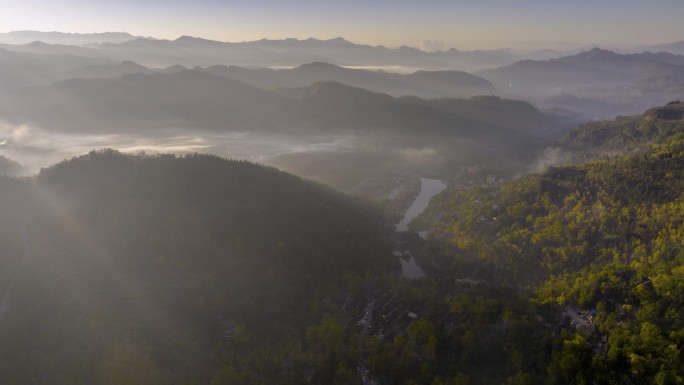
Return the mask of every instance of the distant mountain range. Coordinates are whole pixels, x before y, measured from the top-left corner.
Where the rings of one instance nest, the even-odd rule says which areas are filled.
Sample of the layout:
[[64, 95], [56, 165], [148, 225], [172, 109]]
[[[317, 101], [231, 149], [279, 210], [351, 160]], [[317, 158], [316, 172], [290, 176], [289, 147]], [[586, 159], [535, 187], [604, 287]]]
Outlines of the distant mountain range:
[[[590, 117], [608, 117], [634, 113], [681, 97], [684, 92], [684, 55], [675, 54], [682, 43], [643, 47], [653, 52], [622, 54], [598, 48], [581, 52], [544, 50], [524, 52], [507, 49], [488, 51], [462, 51], [451, 49], [446, 51], [426, 52], [408, 47], [392, 48], [354, 44], [342, 38], [266, 40], [233, 43], [183, 36], [174, 40], [159, 40], [118, 33], [83, 35], [34, 32], [27, 31], [0, 35], [0, 42], [23, 36], [26, 44], [4, 44], [0, 66], [0, 88], [4, 91], [24, 86], [43, 85], [70, 78], [109, 78], [138, 73], [171, 73], [192, 68], [234, 79], [266, 89], [302, 87], [318, 81], [337, 81], [345, 84], [395, 96], [414, 95], [425, 98], [440, 97], [468, 97], [480, 94], [493, 94], [532, 101], [542, 108], [563, 108], [576, 111]], [[389, 69], [409, 74], [402, 75], [372, 71], [360, 71], [364, 69]], [[458, 70], [477, 71], [474, 76]]]
[[526, 60], [496, 69], [479, 71], [478, 74], [489, 79], [499, 88], [509, 88], [513, 93], [522, 89], [522, 93], [533, 93], [548, 94], [565, 90], [572, 90], [589, 86], [612, 86], [631, 85], [636, 82], [648, 80], [666, 69], [675, 72], [684, 70], [684, 56], [667, 53], [661, 53], [619, 54], [611, 51], [596, 48], [575, 55], [542, 61], [536, 60]]
[[342, 38], [322, 40], [312, 38], [306, 39], [263, 40], [244, 42], [222, 42], [186, 36], [173, 40], [161, 40], [133, 36], [125, 33], [85, 34], [71, 34], [24, 31], [0, 34], [0, 47], [14, 51], [46, 54], [67, 53], [90, 57], [107, 58], [117, 62], [129, 60], [150, 67], [164, 68], [173, 65], [182, 65], [187, 67], [221, 65], [258, 66], [262, 67], [285, 66], [297, 66], [304, 63], [320, 61], [339, 65], [385, 67], [405, 67], [409, 69], [423, 69], [436, 70], [455, 69], [468, 71], [481, 68], [493, 68], [512, 63], [523, 58], [541, 59], [561, 56], [561, 52], [547, 50], [524, 53], [506, 49], [496, 50], [462, 51], [455, 49], [433, 52], [427, 52], [405, 46], [393, 48], [355, 44]]
[[526, 60], [496, 69], [480, 71], [476, 73], [488, 79], [499, 89], [507, 94], [527, 98], [548, 106], [560, 106], [584, 112], [591, 115], [606, 116], [621, 114], [630, 114], [684, 96], [684, 56], [664, 52], [658, 53], [619, 54], [611, 51], [596, 48], [579, 54], [544, 61]]
[[[505, 66], [524, 59], [543, 60], [562, 57], [578, 53], [584, 49], [562, 50], [545, 49], [532, 51], [520, 51], [509, 49], [464, 51], [452, 48], [444, 51], [428, 52], [405, 46], [394, 48], [356, 44], [339, 37], [325, 40], [312, 38], [304, 39], [261, 40], [241, 42], [223, 42], [184, 35], [174, 40], [167, 40], [136, 36], [123, 32], [114, 32], [83, 34], [29, 31], [0, 32], [0, 45], [10, 45], [9, 50], [36, 53], [67, 53], [111, 59], [116, 62], [130, 60], [149, 67], [162, 68], [174, 65], [182, 65], [187, 67], [221, 65], [256, 66], [264, 67], [281, 66], [296, 66], [306, 63], [319, 61], [344, 66], [397, 66], [418, 69], [440, 70], [451, 69], [470, 71]], [[684, 42], [637, 47], [629, 52], [669, 52], [675, 54], [684, 54]]]
[[[128, 36], [128, 40], [79, 46], [36, 42], [20, 45], [0, 44], [0, 90], [5, 91], [27, 86], [44, 85], [71, 78], [112, 78], [128, 74], [174, 73], [190, 68], [238, 80], [265, 89], [303, 87], [319, 81], [334, 81], [396, 96], [413, 95], [425, 98], [442, 97], [467, 97], [484, 94], [496, 94], [509, 98], [520, 98], [534, 102], [541, 108], [563, 108], [573, 110], [589, 117], [609, 117], [634, 113], [682, 97], [684, 90], [684, 56], [666, 52], [623, 54], [597, 48], [564, 56], [562, 52], [548, 50], [524, 53], [511, 50], [463, 52], [454, 49], [429, 53], [408, 47], [394, 49], [359, 45], [340, 38], [326, 40], [310, 39], [263, 40], [238, 43], [227, 43], [185, 36], [172, 41]], [[377, 71], [383, 68], [406, 73], [402, 74]], [[463, 72], [457, 69], [481, 69], [472, 74]], [[416, 71], [417, 67], [435, 71]]]
[[123, 32], [85, 33], [68, 33], [52, 31], [53, 32], [31, 31], [11, 31], [13, 32], [0, 33], [0, 43], [20, 45], [35, 42], [41, 42], [49, 44], [73, 45], [80, 46], [101, 43], [120, 43], [137, 38], [130, 34]]
[[0, 43], [0, 48], [11, 52], [35, 54], [40, 55], [74, 55], [84, 57], [98, 57], [91, 49], [82, 46], [74, 45], [50, 44], [40, 41], [33, 41], [29, 43], [18, 45], [14, 44]]
[[322, 40], [311, 38], [303, 40], [295, 39], [271, 40], [264, 39], [256, 41], [234, 43], [209, 40], [186, 36], [173, 40], [159, 40], [140, 38], [118, 44], [104, 43], [97, 46], [97, 50], [114, 59], [132, 60], [148, 66], [163, 67], [173, 64], [188, 66], [207, 66], [219, 64], [246, 65], [254, 65], [263, 67], [280, 66], [296, 66], [303, 63], [320, 61], [340, 65], [369, 66], [398, 66], [417, 69], [439, 70], [450, 69], [468, 70], [501, 66], [519, 60], [520, 56], [505, 50], [483, 51], [461, 51], [454, 49], [446, 51], [426, 52], [410, 47], [389, 48], [382, 46], [372, 46], [356, 44], [341, 38]]
[[680, 41], [678, 42], [668, 43], [664, 44], [650, 45], [636, 47], [633, 51], [638, 52], [648, 51], [649, 52], [667, 52], [680, 55], [684, 55], [684, 41]]

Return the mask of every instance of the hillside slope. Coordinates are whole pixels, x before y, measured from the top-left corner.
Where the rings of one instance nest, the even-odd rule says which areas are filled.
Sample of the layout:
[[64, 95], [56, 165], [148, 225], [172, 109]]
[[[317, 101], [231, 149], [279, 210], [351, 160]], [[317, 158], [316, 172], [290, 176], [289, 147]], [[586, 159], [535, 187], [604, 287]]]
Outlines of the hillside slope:
[[311, 303], [327, 293], [348, 274], [394, 270], [382, 216], [372, 208], [330, 190], [276, 170], [247, 163], [200, 155], [177, 158], [173, 156], [133, 157], [105, 149], [46, 168], [33, 180], [0, 179], [3, 196], [0, 236], [4, 241], [0, 289], [9, 291], [9, 307], [0, 318], [0, 334], [4, 341], [0, 350], [0, 377], [15, 384], [30, 383], [37, 372], [49, 383], [62, 384], [77, 382], [110, 384], [208, 382], [222, 366], [221, 360], [234, 350], [234, 341], [249, 332], [256, 347], [298, 336], [317, 314], [310, 311]]
[[[681, 104], [672, 104], [646, 112], [642, 117], [586, 126], [571, 134], [568, 141], [585, 152], [609, 150], [613, 154], [586, 163], [554, 167], [499, 186], [483, 186], [448, 190], [436, 197], [417, 225], [430, 227], [432, 236], [427, 246], [433, 263], [444, 277], [508, 284], [548, 308], [535, 316], [547, 326], [538, 325], [536, 329], [557, 341], [545, 347], [540, 341], [529, 341], [525, 349], [549, 349], [544, 370], [535, 369], [529, 374], [546, 383], [678, 383], [684, 376], [682, 370], [684, 359], [677, 349], [684, 342], [681, 332], [684, 289], [680, 283], [684, 258], [684, 124]], [[623, 153], [616, 149], [617, 143], [625, 144]]]

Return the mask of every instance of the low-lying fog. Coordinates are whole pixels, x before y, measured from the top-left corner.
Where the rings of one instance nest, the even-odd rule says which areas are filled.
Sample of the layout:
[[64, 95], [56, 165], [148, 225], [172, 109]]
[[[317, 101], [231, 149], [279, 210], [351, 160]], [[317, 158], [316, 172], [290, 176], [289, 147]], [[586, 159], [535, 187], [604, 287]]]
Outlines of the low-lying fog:
[[[432, 140], [421, 141], [387, 133], [350, 132], [322, 134], [288, 134], [269, 132], [221, 132], [186, 128], [166, 129], [160, 132], [104, 134], [73, 133], [51, 131], [34, 126], [0, 123], [0, 155], [19, 163], [23, 169], [17, 165], [12, 170], [4, 171], [11, 175], [21, 172], [26, 175], [36, 174], [42, 168], [98, 149], [111, 148], [125, 153], [140, 154], [172, 153], [176, 154], [195, 153], [214, 154], [225, 158], [246, 160], [276, 167], [282, 170], [324, 183], [342, 191], [349, 191], [359, 183], [369, 178], [381, 178], [406, 174], [448, 180], [460, 179], [464, 169], [478, 169], [480, 176], [493, 174], [499, 179], [507, 179], [531, 171], [538, 171], [552, 165], [569, 161], [562, 150], [534, 148], [526, 157], [516, 155], [520, 150], [510, 151], [500, 145], [490, 148], [493, 144], [485, 140], [473, 140], [463, 139], [438, 141]], [[470, 180], [477, 182], [477, 177], [468, 176], [463, 182]]]
[[[398, 65], [374, 65], [376, 66], [368, 65], [339, 65], [343, 68], [362, 70], [377, 71], [389, 73], [402, 74], [411, 74], [425, 69], [419, 67], [413, 67]], [[293, 65], [291, 66], [270, 66], [266, 68], [268, 68], [276, 70], [291, 69], [297, 68], [298, 66]]]
[[7, 124], [0, 124], [0, 154], [18, 162], [26, 167], [27, 173], [32, 174], [45, 167], [66, 159], [86, 153], [94, 149], [111, 148], [128, 153], [174, 153], [178, 154], [199, 152], [215, 154], [226, 158], [241, 159], [262, 163], [266, 163], [274, 157], [292, 153], [348, 151], [362, 142], [356, 136], [346, 135], [297, 136], [282, 134], [251, 132], [205, 132], [197, 130], [167, 130], [163, 133], [150, 135], [57, 133], [26, 125], [14, 126]]

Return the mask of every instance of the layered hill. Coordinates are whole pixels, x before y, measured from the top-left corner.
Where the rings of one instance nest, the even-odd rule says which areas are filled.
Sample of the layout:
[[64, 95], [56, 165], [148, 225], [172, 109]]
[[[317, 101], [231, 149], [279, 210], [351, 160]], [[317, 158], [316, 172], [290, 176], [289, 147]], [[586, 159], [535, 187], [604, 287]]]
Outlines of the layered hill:
[[[316, 130], [378, 128], [396, 130], [409, 129], [427, 132], [448, 130], [456, 134], [460, 132], [503, 133], [507, 130], [511, 116], [498, 116], [494, 113], [498, 108], [515, 112], [507, 104], [518, 104], [523, 107], [519, 112], [520, 117], [509, 124], [514, 128], [527, 129], [532, 136], [546, 134], [542, 131], [534, 132], [537, 128], [554, 126], [552, 120], [525, 103], [483, 98], [466, 101], [447, 99], [426, 100], [414, 97], [398, 98], [349, 86], [338, 82], [317, 82], [305, 88], [269, 91], [249, 85], [241, 81], [197, 71], [183, 71], [166, 74], [134, 74], [111, 79], [71, 79], [48, 86], [25, 89], [9, 98], [1, 108], [3, 115], [14, 120], [30, 122], [50, 129], [97, 131], [140, 129], [147, 127], [180, 127], [218, 129], [226, 131], [243, 131], [253, 129], [267, 129], [288, 130], [312, 127]], [[64, 111], [79, 111], [69, 115]], [[472, 110], [465, 106], [478, 106]]]
[[583, 112], [591, 116], [610, 117], [617, 115], [630, 115], [675, 99], [679, 99], [684, 91], [684, 56], [667, 53], [655, 53], [621, 54], [596, 48], [574, 55], [548, 60], [525, 60], [500, 68], [482, 71], [477, 74], [490, 80], [499, 90], [503, 90], [535, 100], [543, 106], [560, 106]]
[[[0, 117], [14, 126], [26, 125], [51, 135], [88, 136], [117, 135], [124, 142], [135, 141], [131, 137], [151, 138], [148, 143], [159, 137], [192, 136], [211, 143], [219, 154], [236, 156], [222, 149], [233, 145], [225, 139], [238, 133], [252, 135], [266, 153], [255, 153], [251, 159], [268, 156], [269, 163], [295, 173], [346, 189], [366, 177], [412, 171], [431, 174], [454, 173], [466, 162], [473, 164], [493, 161], [507, 168], [502, 173], [516, 173], [527, 159], [519, 154], [531, 154], [550, 140], [558, 138], [573, 124], [573, 120], [543, 113], [528, 103], [489, 96], [478, 96], [467, 99], [451, 98], [425, 99], [413, 96], [397, 97], [336, 82], [322, 81], [301, 87], [266, 90], [229, 77], [175, 67], [149, 72], [134, 63], [92, 66], [80, 72], [84, 77], [98, 76], [102, 78], [74, 78], [48, 85], [25, 88], [0, 97]], [[342, 142], [343, 154], [324, 149], [318, 154], [298, 154], [317, 141], [332, 143], [336, 151]], [[416, 73], [423, 83], [436, 82], [443, 76], [450, 78], [452, 73]], [[326, 165], [339, 164], [349, 171], [342, 179]], [[7, 144], [21, 152], [24, 136]], [[274, 145], [272, 135], [288, 139]], [[458, 89], [457, 85], [444, 83], [446, 88]], [[370, 157], [360, 154], [359, 150], [370, 151]], [[129, 70], [139, 73], [116, 76]], [[359, 159], [365, 159], [361, 167], [357, 166]], [[295, 143], [286, 148], [283, 143]]]
[[379, 71], [346, 68], [322, 62], [315, 62], [296, 67], [292, 69], [254, 69], [232, 66], [212, 66], [203, 70], [207, 72], [239, 80], [265, 89], [303, 87], [320, 81], [333, 81], [377, 92], [385, 93], [395, 96], [413, 95], [425, 98], [444, 97], [468, 97], [476, 95], [486, 95], [495, 94], [496, 90], [489, 81], [477, 76], [461, 71], [418, 71], [408, 74], [398, 74]]
[[658, 76], [680, 73], [684, 64], [684, 56], [664, 53], [619, 54], [611, 51], [596, 48], [575, 55], [542, 61], [532, 60], [521, 61], [514, 64], [496, 69], [480, 71], [481, 75], [492, 81], [496, 86], [502, 88], [509, 86], [514, 91], [519, 88], [526, 92], [525, 86], [531, 91], [544, 92], [549, 92], [555, 89], [566, 89], [570, 91], [574, 89], [591, 85], [595, 87], [602, 86], [633, 85], [642, 82], [647, 82]]
[[[191, 135], [210, 142], [221, 155], [235, 156], [221, 151], [229, 135], [243, 134], [261, 138], [255, 145], [275, 149], [266, 154], [256, 153], [252, 159], [260, 155], [273, 156], [268, 162], [291, 172], [347, 189], [366, 177], [412, 171], [431, 174], [455, 173], [466, 162], [473, 164], [493, 161], [507, 169], [501, 174], [518, 172], [526, 157], [549, 141], [558, 138], [573, 124], [572, 120], [543, 113], [528, 103], [488, 96], [465, 99], [450, 98], [424, 99], [413, 96], [398, 97], [328, 81], [318, 82], [302, 87], [267, 90], [234, 79], [197, 70], [183, 70], [177, 67], [163, 73], [140, 73], [111, 78], [87, 79], [71, 79], [45, 86], [27, 88], [5, 96], [0, 104], [0, 116], [12, 124], [39, 128], [57, 135], [104, 135], [135, 136], [147, 138]], [[332, 150], [323, 149], [312, 156], [306, 150], [314, 141], [333, 142]], [[337, 164], [348, 170], [345, 177], [329, 171]], [[273, 142], [273, 135], [286, 139], [282, 143], [295, 143], [290, 146]], [[125, 68], [140, 69], [132, 63]]]
[[[270, 89], [289, 87], [303, 87], [319, 81], [337, 81], [352, 86], [390, 94], [396, 96], [413, 95], [426, 98], [443, 97], [468, 97], [476, 95], [496, 94], [496, 90], [486, 79], [461, 71], [416, 71], [406, 75], [377, 71], [345, 68], [321, 62], [315, 62], [288, 69], [271, 69], [216, 65], [205, 68], [196, 67], [197, 70], [242, 81], [261, 88]], [[116, 78], [124, 75], [180, 72], [186, 68], [177, 64], [162, 68], [149, 68], [127, 59], [117, 63], [107, 59], [103, 55], [91, 52], [82, 47], [50, 45], [38, 41], [24, 46], [0, 45], [2, 52], [0, 67], [7, 78], [2, 86], [16, 88], [24, 86], [42, 85], [72, 78]]]
[[91, 65], [100, 65], [108, 62], [107, 60], [99, 58], [90, 58], [78, 56], [71, 54], [45, 54], [47, 55], [19, 52], [13, 52], [0, 48], [0, 93], [8, 93], [24, 87], [49, 84], [67, 78], [70, 71]]
[[174, 74], [135, 74], [112, 79], [70, 79], [50, 86], [22, 90], [14, 95], [14, 102], [7, 102], [3, 112], [6, 117], [27, 121], [51, 129], [92, 132], [110, 132], [156, 128], [186, 127], [233, 130], [237, 129], [270, 128], [277, 122], [282, 127], [293, 119], [292, 103], [279, 96], [231, 79], [213, 76], [192, 71], [185, 71]]

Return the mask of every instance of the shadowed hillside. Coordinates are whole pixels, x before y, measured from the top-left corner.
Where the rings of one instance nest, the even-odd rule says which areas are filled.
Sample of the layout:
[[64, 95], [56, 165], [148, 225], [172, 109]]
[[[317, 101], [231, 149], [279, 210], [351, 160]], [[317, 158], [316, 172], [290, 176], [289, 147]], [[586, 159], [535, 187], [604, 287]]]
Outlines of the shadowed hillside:
[[14, 383], [28, 383], [35, 372], [51, 383], [69, 383], [76, 379], [116, 384], [128, 375], [108, 365], [123, 365], [152, 384], [212, 378], [223, 349], [231, 349], [234, 333], [249, 333], [258, 345], [278, 341], [310, 324], [310, 302], [327, 292], [347, 274], [397, 269], [390, 258], [382, 216], [373, 208], [325, 188], [269, 168], [205, 155], [134, 157], [104, 149], [45, 169], [33, 180], [0, 179], [3, 213], [0, 234], [6, 245], [0, 262], [3, 266], [0, 286], [5, 291], [12, 281], [10, 306], [0, 319], [0, 331], [3, 336], [1, 377]]

